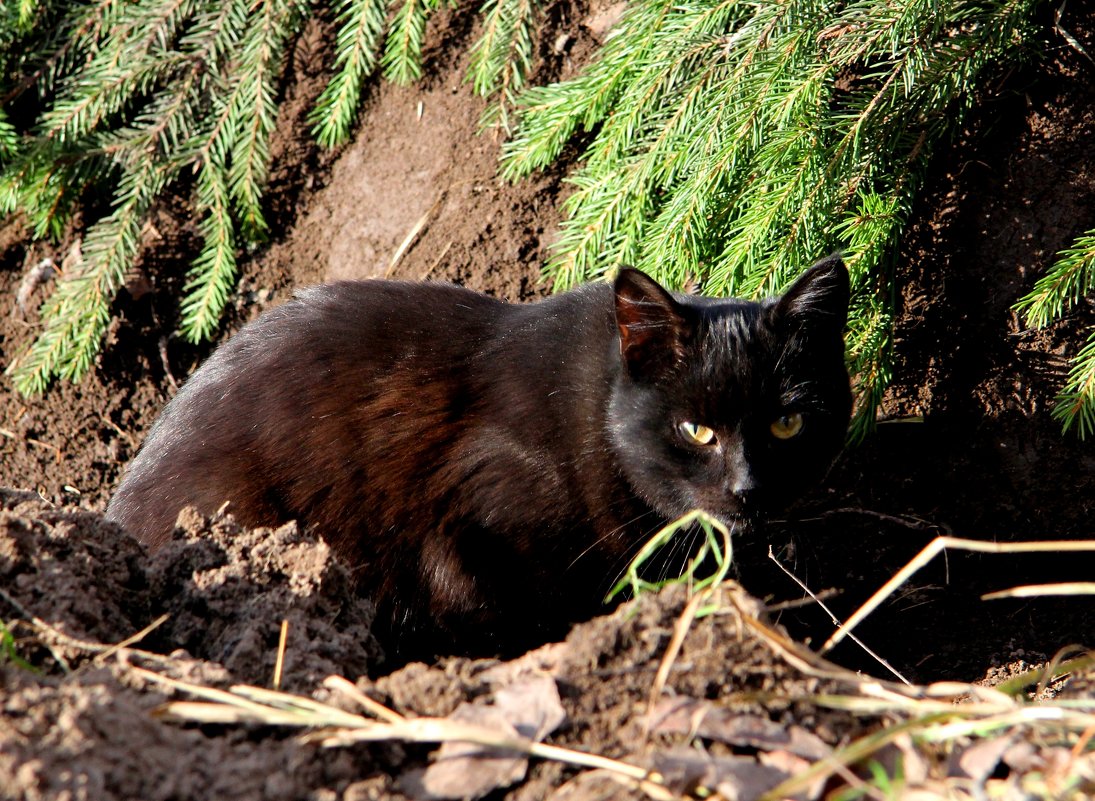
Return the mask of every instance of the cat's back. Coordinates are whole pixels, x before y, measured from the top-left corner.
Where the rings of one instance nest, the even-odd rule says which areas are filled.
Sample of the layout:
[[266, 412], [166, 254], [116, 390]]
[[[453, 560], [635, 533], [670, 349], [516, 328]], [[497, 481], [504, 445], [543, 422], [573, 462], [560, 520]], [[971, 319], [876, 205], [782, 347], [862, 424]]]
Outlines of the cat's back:
[[[509, 304], [452, 284], [434, 283], [415, 284], [391, 281], [345, 281], [308, 287], [297, 292], [289, 302], [263, 315], [245, 327], [214, 354], [199, 372], [207, 374], [206, 380], [232, 378], [218, 374], [219, 363], [243, 365], [274, 363], [291, 372], [312, 370], [314, 359], [337, 359], [369, 369], [404, 357], [425, 342], [430, 342], [430, 349], [417, 351], [416, 356], [443, 355], [453, 347], [489, 336], [505, 313]], [[247, 379], [254, 371], [235, 375], [236, 379]], [[440, 337], [446, 331], [452, 336]]]
[[281, 306], [263, 314], [222, 345], [185, 384], [160, 415], [111, 500], [108, 514], [152, 546], [161, 543], [169, 534], [179, 509], [191, 503], [210, 513], [231, 497], [233, 510], [245, 523], [289, 519], [300, 470], [334, 470], [355, 457], [353, 432], [361, 430], [356, 418], [407, 414], [410, 400], [426, 386], [460, 373], [474, 355], [493, 339], [515, 306], [457, 286], [438, 283], [416, 284], [387, 281], [345, 281], [305, 288]]

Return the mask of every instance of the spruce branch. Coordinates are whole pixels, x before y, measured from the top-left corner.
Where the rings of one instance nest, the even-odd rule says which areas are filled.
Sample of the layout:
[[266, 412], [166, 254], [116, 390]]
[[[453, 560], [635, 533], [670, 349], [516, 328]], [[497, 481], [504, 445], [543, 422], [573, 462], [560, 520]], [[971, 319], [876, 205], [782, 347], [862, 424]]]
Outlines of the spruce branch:
[[201, 253], [192, 265], [185, 288], [186, 296], [182, 305], [182, 334], [189, 342], [196, 343], [209, 338], [216, 332], [220, 317], [235, 282], [237, 271], [235, 233], [231, 224], [228, 178], [223, 165], [215, 162], [206, 162], [199, 171], [197, 194], [197, 209], [205, 214], [201, 225], [204, 245]]
[[122, 176], [119, 188], [120, 200], [112, 213], [89, 229], [83, 245], [83, 263], [70, 275], [63, 276], [54, 292], [44, 305], [42, 314], [47, 326], [28, 351], [9, 365], [6, 372], [13, 376], [18, 390], [27, 395], [42, 393], [54, 376], [74, 381], [80, 379], [93, 363], [110, 320], [110, 307], [116, 292], [137, 253], [141, 228], [153, 200], [175, 176], [161, 165], [149, 159], [138, 168]]
[[174, 54], [168, 58], [150, 58], [125, 62], [128, 69], [107, 74], [90, 72], [72, 84], [63, 88], [61, 94], [42, 120], [44, 137], [65, 144], [77, 141], [98, 129], [104, 119], [121, 111], [138, 96], [147, 94], [158, 83], [171, 77], [173, 72], [186, 61], [180, 54]]
[[[209, 106], [203, 120], [203, 132], [196, 150], [195, 161], [202, 164], [211, 159], [224, 165], [229, 161], [241, 122], [248, 112], [245, 100], [246, 88], [241, 67], [242, 58], [231, 63], [236, 69], [225, 68], [217, 74], [210, 93]], [[252, 0], [230, 0], [218, 4], [222, 14], [206, 19], [203, 27], [207, 26], [208, 34], [197, 39], [193, 46], [196, 50], [195, 60], [204, 61], [207, 56], [212, 64], [222, 64], [230, 50], [238, 50], [241, 41], [248, 31], [254, 32], [255, 28], [251, 15]]]
[[[115, 16], [108, 19], [112, 36], [99, 42], [96, 34], [84, 41], [84, 48], [95, 53], [75, 77], [61, 86], [53, 106], [43, 115], [43, 135], [65, 142], [75, 140], [96, 129], [104, 118], [119, 111], [135, 97], [146, 94], [159, 83], [170, 79], [173, 70], [184, 61], [180, 55], [169, 50], [182, 20], [192, 12], [194, 0], [141, 0], [135, 3], [122, 5]], [[81, 27], [89, 26], [86, 20]]]
[[275, 82], [280, 76], [285, 57], [285, 46], [299, 17], [300, 9], [294, 0], [266, 0], [258, 11], [252, 27], [242, 40], [241, 75], [236, 113], [229, 123], [235, 134], [231, 147], [232, 157], [228, 175], [230, 194], [245, 230], [251, 236], [257, 237], [263, 235], [267, 227], [261, 208], [261, 200], [269, 170], [269, 139], [274, 127], [276, 115]]
[[[187, 276], [180, 325], [183, 336], [193, 342], [213, 334], [237, 275], [235, 251], [241, 238], [260, 239], [266, 229], [261, 202], [270, 171], [270, 138], [277, 118], [278, 91], [289, 48], [314, 8], [309, 0], [181, 0], [20, 0], [0, 6], [0, 213], [26, 212], [38, 237], [61, 235], [81, 199], [94, 188], [112, 195], [113, 212], [92, 225], [84, 237], [85, 264], [76, 273], [64, 277], [42, 310], [44, 330], [38, 340], [9, 367], [22, 391], [41, 391], [52, 377], [75, 377], [87, 371], [106, 329], [112, 297], [139, 248], [139, 227], [160, 194], [185, 170], [197, 174], [193, 200], [200, 218], [204, 245]], [[389, 26], [387, 0], [334, 0], [339, 29], [333, 76], [309, 119], [321, 143], [330, 147], [349, 138], [365, 78], [376, 70], [386, 35], [383, 67], [392, 78], [405, 83], [420, 75], [425, 22], [442, 0], [393, 0], [394, 18]], [[495, 12], [497, 38], [476, 66], [494, 83], [480, 87], [508, 98], [522, 85], [531, 63], [531, 16], [537, 0], [501, 0]], [[33, 87], [42, 97], [43, 112], [28, 130], [19, 129], [7, 115], [8, 104]]]
[[382, 60], [385, 77], [397, 84], [407, 85], [421, 77], [421, 52], [427, 18], [432, 9], [429, 0], [392, 0], [392, 6], [395, 10]]
[[1046, 274], [1036, 282], [1033, 290], [1015, 305], [1015, 310], [1023, 314], [1027, 325], [1038, 328], [1042, 328], [1059, 319], [1095, 290], [1095, 229], [1083, 235], [1069, 248], [1058, 255], [1058, 259]]
[[17, 10], [17, 18], [16, 23], [19, 29], [25, 30], [29, 28], [39, 11], [40, 3], [36, 0], [19, 0]]
[[[1023, 315], [1027, 326], [1043, 328], [1062, 318], [1095, 291], [1095, 231], [1088, 231], [1069, 248], [1057, 255], [1058, 259], [1044, 276], [1037, 281], [1032, 291], [1018, 302], [1014, 308]], [[1085, 345], [1073, 359], [1068, 377], [1057, 400], [1053, 415], [1062, 425], [1066, 432], [1074, 427], [1082, 440], [1095, 429], [1095, 332], [1091, 332]]]
[[4, 109], [0, 106], [0, 164], [10, 161], [16, 154], [20, 147], [20, 137], [17, 130], [10, 120]]
[[[9, 26], [5, 30], [5, 47], [0, 48], [0, 60], [5, 53], [22, 52], [21, 65], [27, 65], [31, 68], [28, 74], [19, 75], [19, 67], [4, 73], [14, 72], [18, 76], [14, 86], [0, 96], [0, 105], [16, 98], [32, 87], [36, 87], [40, 95], [46, 96], [56, 89], [56, 84], [61, 76], [70, 76], [78, 65], [90, 58], [89, 51], [97, 45], [99, 37], [92, 32], [111, 28], [116, 11], [122, 6], [121, 0], [99, 0], [89, 5], [65, 5], [62, 11], [51, 6], [62, 4], [54, 3], [39, 7], [41, 12], [35, 25], [24, 28], [8, 19]], [[0, 5], [0, 11], [7, 9], [10, 5]]]
[[593, 130], [616, 104], [620, 89], [640, 66], [634, 56], [644, 53], [675, 5], [669, 0], [648, 0], [629, 4], [618, 26], [619, 33], [607, 41], [597, 57], [582, 74], [569, 81], [526, 90], [517, 99], [519, 124], [512, 138], [503, 147], [501, 173], [506, 180], [515, 180], [548, 165], [557, 158], [580, 124], [585, 131]]
[[88, 149], [64, 148], [57, 144], [40, 141], [18, 151], [0, 175], [0, 213], [8, 213], [19, 210], [23, 211], [32, 223], [34, 235], [40, 238], [60, 236], [68, 221], [77, 198], [93, 179], [94, 174], [103, 167], [103, 161]]
[[484, 31], [479, 40], [472, 46], [468, 77], [476, 94], [482, 97], [500, 96], [484, 112], [481, 122], [482, 127], [498, 125], [509, 131], [509, 109], [513, 104], [517, 93], [524, 88], [531, 68], [533, 42], [531, 29], [538, 7], [536, 0], [486, 0], [482, 8]]
[[[504, 148], [502, 175], [515, 179], [554, 160], [579, 129], [593, 133], [566, 209], [570, 217], [547, 269], [558, 287], [573, 285], [626, 260], [672, 283], [697, 277], [708, 293], [775, 293], [812, 259], [843, 244], [856, 283], [848, 351], [867, 411], [887, 380], [893, 291], [885, 260], [905, 221], [930, 148], [952, 129], [987, 72], [1020, 58], [1030, 37], [1035, 0], [911, 0], [907, 2], [808, 0], [746, 4], [738, 0], [632, 1], [594, 62], [571, 81], [521, 91], [532, 65], [532, 33], [540, 0], [486, 0], [467, 76], [476, 92], [496, 97], [483, 122], [509, 128], [515, 108], [516, 132]], [[114, 191], [114, 213], [93, 227], [95, 241], [133, 242], [130, 213], [143, 216], [159, 191], [185, 168], [197, 172], [195, 196], [205, 243], [188, 276], [182, 328], [191, 340], [211, 334], [235, 278], [235, 244], [263, 234], [262, 196], [269, 173], [269, 143], [286, 52], [312, 8], [303, 0], [93, 0], [73, 7], [55, 0], [19, 0], [0, 9], [0, 210], [27, 210], [39, 235], [58, 234], [85, 188], [122, 176]], [[390, 79], [406, 83], [420, 76], [425, 25], [436, 0], [335, 0], [339, 30], [333, 76], [309, 119], [324, 146], [347, 141], [365, 80], [380, 65]], [[2, 113], [7, 103], [32, 85], [43, 93], [45, 112], [33, 131], [16, 130]], [[85, 265], [90, 284], [105, 292], [120, 281], [114, 258], [99, 254]], [[132, 182], [151, 165], [168, 178], [154, 183], [152, 197], [133, 193]], [[73, 288], [62, 288], [73, 300], [47, 305], [46, 315], [95, 306]], [[68, 348], [98, 326], [86, 324], [67, 340], [47, 322], [46, 335]], [[1085, 270], [1073, 270], [1072, 299], [1091, 291]]]
[[1074, 359], [1068, 378], [1058, 398], [1053, 413], [1054, 419], [1061, 423], [1066, 433], [1074, 427], [1079, 437], [1084, 439], [1095, 430], [1095, 330], [1089, 334], [1087, 342]]
[[333, 147], [344, 143], [349, 139], [351, 128], [355, 120], [365, 78], [373, 73], [377, 65], [379, 49], [386, 25], [386, 3], [382, 0], [340, 0], [337, 8], [340, 27], [336, 44], [336, 73], [320, 96], [309, 118], [318, 141], [326, 147]]

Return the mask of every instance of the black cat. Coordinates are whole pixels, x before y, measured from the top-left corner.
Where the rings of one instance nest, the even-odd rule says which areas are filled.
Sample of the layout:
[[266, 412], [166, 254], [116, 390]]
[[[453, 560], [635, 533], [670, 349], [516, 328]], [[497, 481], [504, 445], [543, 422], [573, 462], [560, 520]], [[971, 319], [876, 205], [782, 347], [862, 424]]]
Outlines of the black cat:
[[784, 505], [822, 476], [844, 441], [852, 403], [841, 341], [849, 299], [849, 277], [839, 257], [812, 266], [781, 298], [758, 303], [670, 294], [641, 272], [624, 269], [612, 284], [597, 283], [532, 304], [512, 305], [456, 286], [371, 281], [314, 286], [241, 330], [196, 372], [158, 419], [110, 503], [108, 514], [154, 548], [169, 537], [179, 509], [190, 504], [209, 514], [224, 504], [245, 525], [275, 525], [294, 519], [313, 528], [358, 572], [361, 588], [378, 602], [378, 635], [404, 657], [443, 651], [479, 652], [517, 648], [560, 634], [568, 623], [591, 615], [647, 534], [696, 506], [732, 523]]

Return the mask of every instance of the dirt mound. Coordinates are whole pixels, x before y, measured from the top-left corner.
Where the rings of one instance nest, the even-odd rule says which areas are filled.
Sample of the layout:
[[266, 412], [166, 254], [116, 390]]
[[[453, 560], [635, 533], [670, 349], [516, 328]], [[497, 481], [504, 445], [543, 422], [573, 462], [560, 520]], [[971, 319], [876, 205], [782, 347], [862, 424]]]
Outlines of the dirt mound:
[[[21, 621], [14, 631], [17, 658], [0, 661], [0, 784], [8, 798], [298, 798], [325, 790], [340, 793], [375, 770], [368, 750], [320, 751], [270, 729], [250, 730], [215, 726], [181, 727], [154, 720], [152, 713], [169, 695], [133, 669], [136, 664], [194, 683], [223, 687], [231, 683], [270, 684], [282, 620], [288, 621], [282, 688], [312, 692], [329, 673], [358, 677], [379, 665], [380, 654], [370, 632], [372, 605], [354, 595], [347, 569], [334, 562], [326, 545], [300, 534], [293, 524], [276, 529], [243, 530], [226, 517], [208, 519], [186, 510], [170, 544], [151, 555], [126, 533], [94, 512], [56, 508], [29, 492], [0, 491], [0, 619]], [[416, 664], [364, 687], [399, 711], [441, 716], [528, 673], [551, 671], [563, 687], [570, 726], [561, 741], [620, 755], [638, 735], [638, 712], [685, 599], [682, 589], [577, 628], [566, 643], [541, 650], [509, 664], [452, 659], [435, 668]], [[670, 687], [695, 696], [725, 697], [747, 685], [770, 690], [794, 685], [794, 674], [754, 640], [737, 640], [729, 616], [714, 616], [691, 633], [680, 656], [691, 668], [671, 675]], [[387, 749], [382, 775], [394, 778], [422, 763], [423, 750]], [[559, 780], [559, 769], [539, 768], [541, 783]], [[131, 640], [161, 614], [168, 619]], [[396, 786], [382, 779], [386, 794]]]
[[[0, 708], [0, 797], [33, 801], [41, 799], [84, 799], [91, 801], [134, 799], [300, 799], [307, 791], [351, 783], [361, 769], [346, 753], [322, 752], [281, 737], [268, 737], [256, 742], [248, 731], [223, 732], [212, 736], [198, 729], [166, 725], [150, 714], [166, 697], [153, 685], [135, 678], [122, 653], [111, 663], [85, 667], [63, 678], [42, 678], [8, 666], [3, 669], [4, 698]], [[201, 683], [224, 684], [228, 675], [214, 664], [174, 658], [171, 669]]]
[[348, 569], [336, 562], [326, 544], [299, 533], [294, 523], [275, 530], [244, 531], [228, 517], [206, 519], [190, 510], [182, 512], [172, 542], [151, 556], [127, 532], [93, 512], [55, 507], [30, 493], [0, 489], [0, 597], [8, 608], [4, 617], [35, 618], [56, 631], [49, 658], [62, 664], [85, 653], [75, 641], [119, 642], [164, 617], [143, 639], [144, 646], [166, 652], [184, 648], [189, 657], [221, 663], [235, 681], [261, 683], [272, 677], [282, 620], [290, 631], [282, 681], [285, 688], [309, 687], [330, 673], [361, 674], [380, 662], [383, 656], [371, 633], [373, 605], [355, 594]]
[[[752, 798], [833, 755], [834, 749], [902, 721], [901, 709], [856, 714], [817, 703], [820, 698], [856, 697], [872, 686], [876, 705], [886, 692], [914, 710], [924, 691], [883, 685], [821, 661], [766, 621], [763, 606], [731, 582], [710, 599], [714, 612], [695, 617], [697, 607], [679, 584], [622, 606], [613, 614], [576, 626], [567, 638], [508, 662], [449, 658], [436, 665], [412, 664], [380, 679], [361, 674], [376, 669], [378, 654], [368, 631], [372, 608], [349, 592], [348, 573], [323, 546], [293, 528], [242, 530], [229, 520], [184, 513], [172, 544], [150, 557], [120, 529], [93, 513], [57, 509], [27, 493], [1, 492], [0, 575], [0, 620], [18, 620], [0, 665], [0, 797], [26, 799], [336, 799], [477, 797], [506, 788], [510, 799], [637, 797], [636, 776], [653, 769], [661, 786], [679, 794], [707, 786], [729, 797]], [[273, 726], [163, 720], [183, 713], [164, 704], [190, 698], [163, 680], [224, 689], [241, 682], [268, 687], [281, 619], [290, 620], [283, 686], [349, 713], [361, 711], [351, 698], [320, 682], [330, 672], [357, 679], [357, 688], [411, 727], [428, 715], [432, 732], [456, 722], [549, 741], [556, 759], [538, 760], [449, 742], [433, 753], [430, 746], [392, 741], [327, 748]], [[870, 755], [877, 760], [905, 759], [909, 783], [966, 775], [954, 766], [975, 748], [965, 741], [937, 754], [919, 757], [884, 735]], [[1007, 757], [1014, 740], [1002, 737], [987, 770], [1007, 779], [1044, 769], [1063, 749], [1040, 743]], [[817, 799], [825, 777], [796, 791], [795, 798]], [[162, 611], [171, 616], [151, 631], [140, 629]], [[566, 760], [606, 757], [591, 770]], [[1090, 676], [1074, 678], [1080, 696], [1089, 691]]]
[[[344, 754], [315, 752], [277, 735], [254, 741], [246, 731], [223, 731], [211, 737], [195, 729], [166, 726], [152, 718], [150, 712], [166, 699], [162, 691], [132, 673], [131, 661], [153, 666], [190, 681], [221, 686], [236, 682], [268, 683], [273, 673], [281, 621], [289, 622], [282, 687], [309, 690], [328, 674], [359, 675], [380, 662], [381, 653], [370, 632], [373, 606], [353, 593], [348, 569], [334, 561], [326, 545], [300, 534], [292, 524], [273, 530], [243, 531], [228, 518], [209, 519], [184, 511], [171, 543], [151, 557], [137, 541], [97, 513], [53, 506], [31, 493], [0, 490], [0, 620], [24, 622], [13, 631], [25, 664], [2, 659], [0, 726], [0, 797], [35, 799], [301, 798], [303, 787], [315, 790], [337, 780], [346, 786], [361, 768]], [[118, 643], [142, 631], [163, 614], [167, 619], [139, 639], [140, 650], [107, 648], [103, 643]]]
[[354, 675], [365, 673], [381, 661], [382, 654], [370, 630], [374, 612], [371, 604], [355, 594], [349, 570], [335, 560], [327, 544], [299, 532], [294, 522], [276, 529], [243, 530], [228, 517], [207, 519], [189, 509], [181, 514], [174, 539], [149, 560], [148, 579], [154, 612], [171, 616], [162, 631], [155, 632], [154, 638], [187, 650], [191, 655], [223, 664], [237, 681], [262, 684], [272, 677], [282, 622], [289, 627], [281, 685], [288, 688], [309, 687], [331, 673]]

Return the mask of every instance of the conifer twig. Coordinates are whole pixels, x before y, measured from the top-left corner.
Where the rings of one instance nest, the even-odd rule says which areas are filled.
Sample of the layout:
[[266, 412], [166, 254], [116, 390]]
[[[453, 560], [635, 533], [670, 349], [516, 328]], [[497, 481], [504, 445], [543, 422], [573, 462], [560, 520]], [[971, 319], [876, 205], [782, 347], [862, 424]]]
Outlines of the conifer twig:
[[[86, 259], [78, 272], [64, 276], [42, 308], [42, 332], [27, 349], [10, 360], [6, 368], [21, 392], [39, 393], [55, 378], [78, 380], [94, 362], [109, 323], [114, 296], [141, 249], [140, 231], [156, 202], [183, 174], [196, 174], [193, 201], [204, 243], [183, 284], [180, 333], [192, 343], [213, 336], [238, 275], [237, 249], [267, 235], [263, 198], [270, 171], [270, 144], [288, 52], [308, 19], [326, 5], [302, 0], [96, 0], [75, 4], [21, 0], [0, 8], [0, 214], [24, 212], [38, 237], [61, 237], [88, 190], [104, 191], [112, 209], [84, 233]], [[349, 139], [366, 80], [382, 63], [390, 78], [404, 83], [420, 76], [425, 23], [441, 0], [394, 0], [395, 15], [389, 23], [387, 0], [332, 0], [339, 27], [333, 76], [309, 118], [322, 145], [333, 146]], [[484, 14], [506, 22], [492, 45], [476, 51], [481, 93], [508, 95], [520, 87], [531, 66], [531, 17], [536, 0], [497, 0]], [[15, 125], [6, 105], [33, 87], [41, 94], [42, 113], [28, 124]]]

